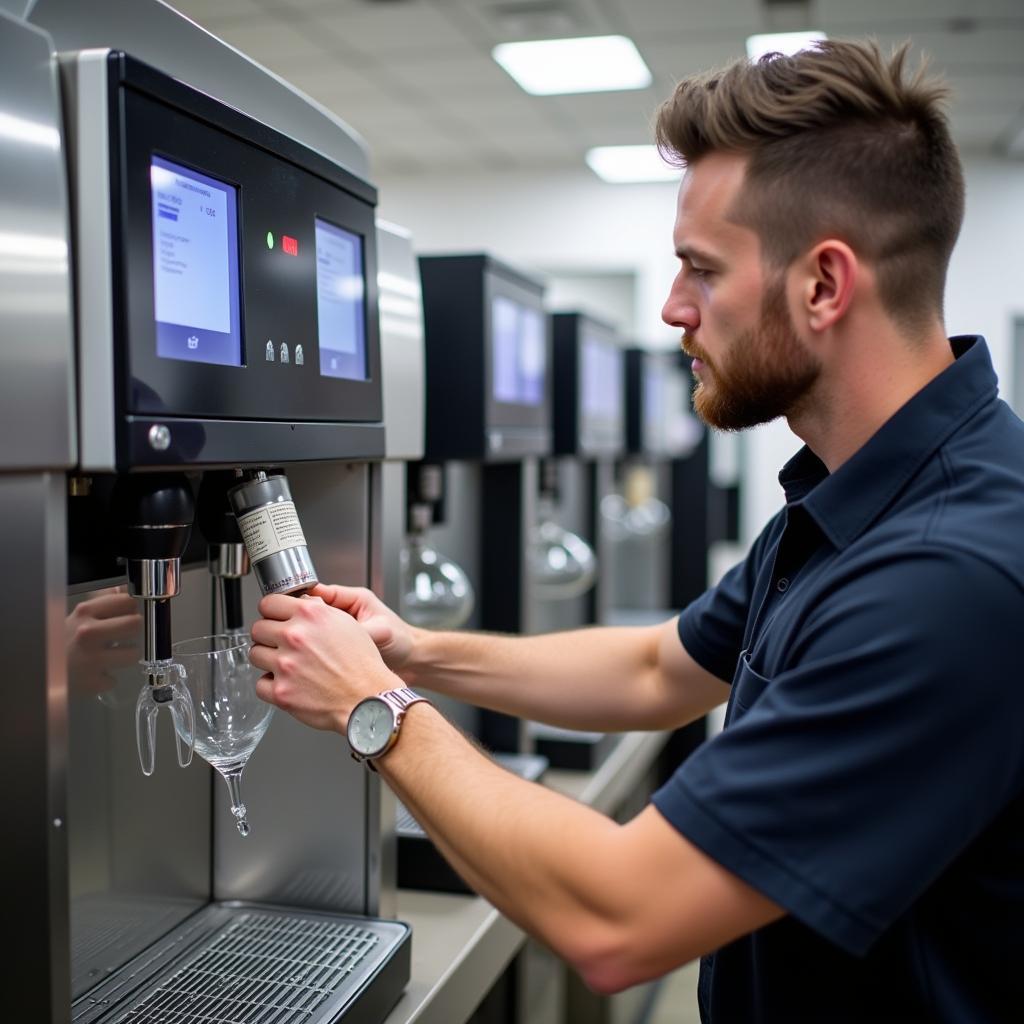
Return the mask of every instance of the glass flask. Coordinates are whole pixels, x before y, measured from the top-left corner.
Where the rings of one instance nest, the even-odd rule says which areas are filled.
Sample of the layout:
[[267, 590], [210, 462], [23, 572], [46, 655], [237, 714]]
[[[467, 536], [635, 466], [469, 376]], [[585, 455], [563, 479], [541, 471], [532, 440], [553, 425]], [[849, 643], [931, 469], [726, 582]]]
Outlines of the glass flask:
[[528, 564], [531, 582], [539, 596], [549, 599], [567, 599], [582, 595], [593, 586], [596, 580], [597, 563], [594, 551], [587, 542], [555, 521], [553, 503], [542, 494], [538, 503], [538, 523], [531, 532], [528, 554]]
[[414, 532], [407, 538], [400, 555], [401, 579], [401, 616], [414, 626], [432, 629], [454, 629], [464, 624], [472, 613], [475, 603], [473, 587], [462, 568], [432, 547], [422, 533]]
[[250, 829], [240, 787], [241, 775], [251, 755], [267, 730], [274, 708], [256, 695], [255, 683], [264, 673], [249, 662], [248, 653], [251, 642], [245, 633], [225, 633], [182, 641], [172, 645], [173, 660], [184, 672], [184, 683], [190, 692], [195, 710], [194, 751], [221, 774], [228, 786], [233, 814], [240, 834], [246, 837]]

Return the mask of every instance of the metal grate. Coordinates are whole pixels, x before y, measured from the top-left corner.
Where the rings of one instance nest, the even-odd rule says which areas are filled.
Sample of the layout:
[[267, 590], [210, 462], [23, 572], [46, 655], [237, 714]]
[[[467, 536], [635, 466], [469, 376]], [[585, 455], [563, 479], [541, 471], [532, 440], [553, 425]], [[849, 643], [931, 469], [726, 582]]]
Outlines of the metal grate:
[[214, 933], [190, 958], [133, 1006], [115, 1018], [117, 1024], [305, 1024], [312, 1019], [318, 1007], [331, 996], [380, 941], [379, 936], [357, 925], [259, 912], [245, 912]]

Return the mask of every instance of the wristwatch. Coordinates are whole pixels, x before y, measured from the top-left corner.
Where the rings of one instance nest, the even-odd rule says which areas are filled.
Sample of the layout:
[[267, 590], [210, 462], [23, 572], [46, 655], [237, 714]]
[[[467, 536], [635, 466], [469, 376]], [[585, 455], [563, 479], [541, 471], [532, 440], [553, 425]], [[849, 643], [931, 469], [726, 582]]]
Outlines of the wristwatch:
[[347, 736], [353, 759], [376, 771], [373, 761], [387, 752], [395, 745], [406, 710], [413, 704], [421, 701], [430, 702], [408, 687], [399, 687], [364, 699], [355, 706], [348, 719]]

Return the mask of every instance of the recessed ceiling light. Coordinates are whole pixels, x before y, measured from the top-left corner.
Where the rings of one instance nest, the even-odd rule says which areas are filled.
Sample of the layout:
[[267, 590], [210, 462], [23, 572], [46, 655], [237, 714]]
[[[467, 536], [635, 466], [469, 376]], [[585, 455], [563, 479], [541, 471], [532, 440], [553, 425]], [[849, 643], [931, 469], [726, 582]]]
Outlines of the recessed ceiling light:
[[746, 39], [747, 56], [751, 61], [755, 61], [766, 54], [774, 52], [784, 55], [792, 55], [811, 46], [816, 42], [826, 39], [825, 33], [814, 31], [803, 31], [752, 35]]
[[587, 151], [585, 158], [588, 165], [603, 181], [613, 183], [634, 183], [679, 180], [682, 172], [680, 168], [666, 163], [655, 145], [598, 146]]
[[652, 76], [633, 42], [624, 36], [609, 36], [555, 39], [500, 44], [493, 49], [492, 57], [525, 91], [533, 95], [547, 95], [640, 89], [650, 86]]

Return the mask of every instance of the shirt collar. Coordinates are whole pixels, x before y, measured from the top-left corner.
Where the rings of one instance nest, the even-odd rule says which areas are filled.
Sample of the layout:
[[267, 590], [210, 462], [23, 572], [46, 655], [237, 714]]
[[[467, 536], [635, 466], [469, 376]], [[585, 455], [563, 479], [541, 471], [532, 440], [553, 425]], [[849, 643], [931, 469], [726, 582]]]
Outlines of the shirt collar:
[[779, 476], [789, 505], [801, 504], [835, 547], [842, 549], [851, 543], [878, 517], [929, 456], [979, 408], [996, 397], [997, 381], [986, 342], [979, 336], [960, 336], [949, 339], [956, 360], [907, 402], [872, 437], [832, 474], [806, 445], [785, 466]]

